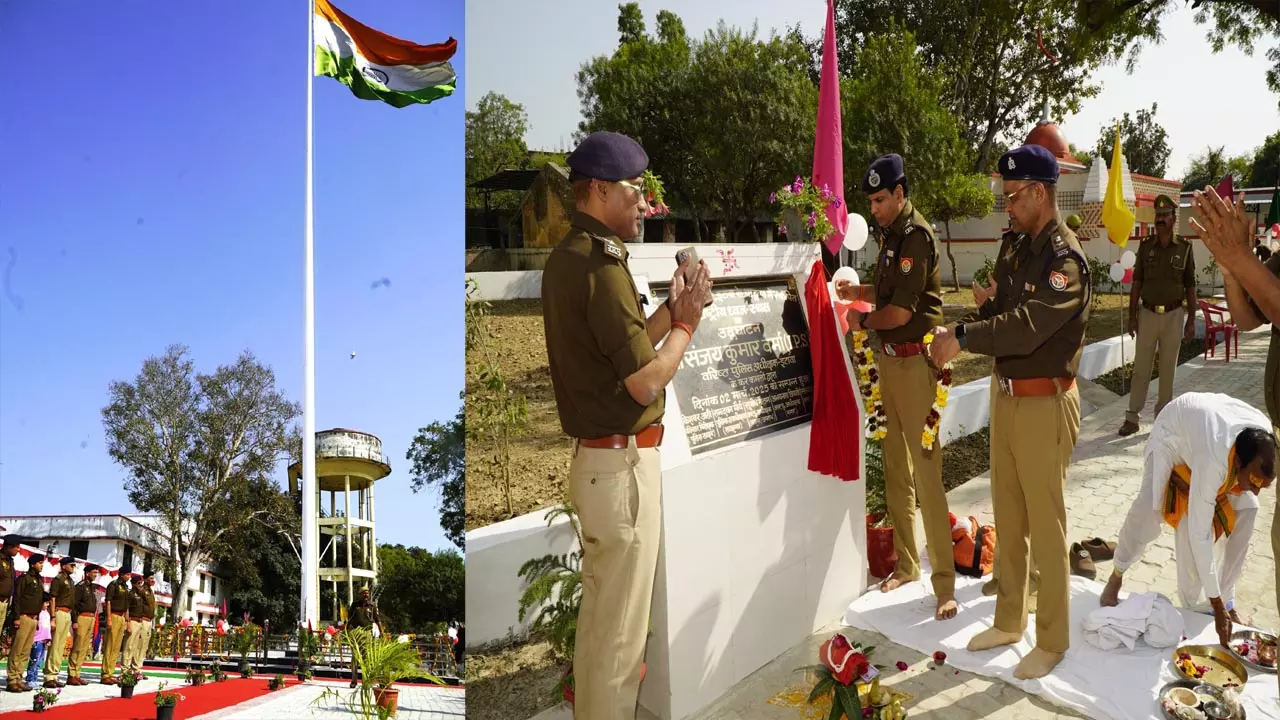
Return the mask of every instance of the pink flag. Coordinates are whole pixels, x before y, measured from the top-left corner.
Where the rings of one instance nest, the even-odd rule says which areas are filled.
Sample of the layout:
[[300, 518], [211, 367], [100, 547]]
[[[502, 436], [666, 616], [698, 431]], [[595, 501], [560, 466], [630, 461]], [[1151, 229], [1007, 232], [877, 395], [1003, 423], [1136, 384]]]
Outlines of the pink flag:
[[838, 64], [835, 40], [834, 0], [828, 0], [828, 4], [823, 52], [812, 178], [813, 185], [820, 190], [825, 184], [838, 201], [827, 207], [827, 214], [836, 231], [827, 240], [828, 250], [834, 254], [838, 253], [847, 230], [848, 222], [848, 213], [844, 203], [842, 140]]

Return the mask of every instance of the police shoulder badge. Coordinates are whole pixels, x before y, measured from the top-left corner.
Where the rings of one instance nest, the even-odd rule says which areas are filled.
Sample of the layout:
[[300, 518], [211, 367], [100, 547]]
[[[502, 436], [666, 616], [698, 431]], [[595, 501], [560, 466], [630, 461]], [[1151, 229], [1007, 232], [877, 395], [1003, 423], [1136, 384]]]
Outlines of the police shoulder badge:
[[608, 239], [602, 239], [603, 250], [608, 255], [618, 259], [623, 259], [623, 249], [616, 243]]
[[913, 259], [909, 257], [903, 257], [899, 264], [900, 270], [902, 274], [909, 274], [913, 267]]
[[1060, 272], [1055, 271], [1050, 273], [1049, 278], [1050, 286], [1057, 291], [1062, 291], [1066, 289], [1068, 283], [1068, 279], [1066, 275]]

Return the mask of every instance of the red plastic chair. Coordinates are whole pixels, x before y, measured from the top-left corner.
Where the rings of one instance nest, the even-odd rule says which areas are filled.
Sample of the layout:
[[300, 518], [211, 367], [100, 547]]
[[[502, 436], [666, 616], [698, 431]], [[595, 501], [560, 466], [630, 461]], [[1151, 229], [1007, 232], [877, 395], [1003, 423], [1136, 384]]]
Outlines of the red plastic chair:
[[1216, 357], [1217, 334], [1221, 334], [1224, 340], [1225, 350], [1224, 360], [1230, 362], [1234, 340], [1235, 355], [1238, 359], [1238, 329], [1234, 322], [1228, 318], [1229, 312], [1227, 308], [1200, 300], [1199, 305], [1204, 315], [1205, 327], [1205, 357]]

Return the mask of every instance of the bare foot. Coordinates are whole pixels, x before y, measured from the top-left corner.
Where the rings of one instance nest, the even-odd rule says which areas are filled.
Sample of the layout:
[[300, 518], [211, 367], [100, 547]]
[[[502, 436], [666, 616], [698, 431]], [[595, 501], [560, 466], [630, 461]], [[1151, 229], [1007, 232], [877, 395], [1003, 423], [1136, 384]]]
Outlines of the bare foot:
[[1016, 644], [1022, 640], [1022, 633], [1008, 633], [993, 627], [985, 630], [972, 638], [966, 648], [971, 652], [979, 652], [1006, 645]]
[[1122, 577], [1114, 573], [1110, 577], [1100, 597], [1100, 605], [1104, 607], [1114, 607], [1118, 605], [1118, 596], [1122, 586]]
[[935, 619], [940, 620], [946, 620], [954, 618], [958, 611], [958, 605], [953, 596], [939, 596], [935, 615]]
[[909, 578], [893, 575], [881, 582], [880, 587], [881, 592], [890, 592], [907, 583], [914, 582], [914, 578]]
[[1063, 657], [1065, 653], [1054, 653], [1043, 650], [1035, 646], [1028, 655], [1021, 660], [1015, 669], [1014, 676], [1019, 679], [1034, 679], [1043, 677], [1053, 670]]

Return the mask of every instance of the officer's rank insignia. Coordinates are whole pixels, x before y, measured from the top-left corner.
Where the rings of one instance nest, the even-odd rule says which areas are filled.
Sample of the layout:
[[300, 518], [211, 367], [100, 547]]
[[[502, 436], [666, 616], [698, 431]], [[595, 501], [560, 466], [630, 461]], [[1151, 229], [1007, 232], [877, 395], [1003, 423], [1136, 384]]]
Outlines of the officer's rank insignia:
[[1024, 284], [1024, 291], [1029, 292], [1035, 292], [1035, 285], [1028, 282]]
[[623, 249], [611, 240], [605, 240], [603, 243], [603, 248], [605, 253], [617, 259], [623, 259]]
[[913, 223], [909, 221], [904, 226], [903, 234], [904, 236], [908, 235], [914, 231], [915, 227]]
[[1049, 281], [1052, 288], [1057, 291], [1062, 291], [1066, 289], [1068, 283], [1068, 279], [1066, 275], [1060, 272], [1050, 272]]
[[913, 266], [913, 258], [902, 258], [899, 265], [902, 274], [909, 274]]

